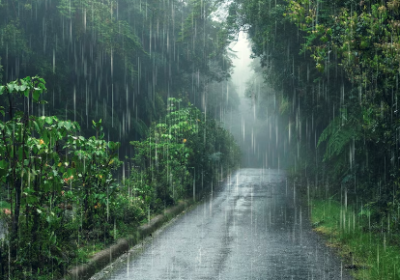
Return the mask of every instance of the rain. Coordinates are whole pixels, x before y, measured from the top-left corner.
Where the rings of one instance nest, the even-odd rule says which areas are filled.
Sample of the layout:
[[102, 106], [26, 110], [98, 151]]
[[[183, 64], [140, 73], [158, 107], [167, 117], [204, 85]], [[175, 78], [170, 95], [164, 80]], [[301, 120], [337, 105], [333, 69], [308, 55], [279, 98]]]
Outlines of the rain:
[[0, 0], [0, 279], [341, 279], [400, 279], [400, 192], [398, 84], [400, 69], [400, 1], [242, 0]]

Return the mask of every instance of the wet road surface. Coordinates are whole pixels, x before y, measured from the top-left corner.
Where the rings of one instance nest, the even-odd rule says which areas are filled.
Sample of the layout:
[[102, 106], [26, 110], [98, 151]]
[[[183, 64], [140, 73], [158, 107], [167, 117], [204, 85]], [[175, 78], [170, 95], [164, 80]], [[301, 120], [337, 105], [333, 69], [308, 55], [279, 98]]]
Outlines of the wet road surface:
[[160, 233], [155, 235], [144, 246], [144, 250], [135, 256], [131, 255], [116, 269], [103, 279], [230, 279], [317, 279], [351, 279], [344, 270], [340, 261], [323, 243], [311, 229], [306, 208], [295, 199], [296, 193], [294, 189], [287, 186], [284, 173], [277, 170], [255, 169], [242, 169], [237, 172], [200, 204], [180, 217], [168, 226]]

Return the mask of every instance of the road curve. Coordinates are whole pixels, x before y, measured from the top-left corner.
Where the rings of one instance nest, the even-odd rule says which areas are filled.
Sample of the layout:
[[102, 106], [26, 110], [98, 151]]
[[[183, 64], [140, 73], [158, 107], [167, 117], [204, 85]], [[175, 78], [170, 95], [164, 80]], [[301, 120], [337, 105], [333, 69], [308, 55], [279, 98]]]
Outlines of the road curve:
[[284, 172], [276, 170], [256, 169], [242, 169], [237, 172], [198, 206], [182, 216], [146, 243], [142, 253], [127, 258], [124, 264], [110, 272], [104, 279], [116, 279], [120, 280], [135, 279], [269, 279], [292, 279], [296, 280], [309, 279], [352, 279], [342, 267], [340, 260], [327, 249], [310, 227], [306, 210], [295, 198], [295, 189], [287, 187]]

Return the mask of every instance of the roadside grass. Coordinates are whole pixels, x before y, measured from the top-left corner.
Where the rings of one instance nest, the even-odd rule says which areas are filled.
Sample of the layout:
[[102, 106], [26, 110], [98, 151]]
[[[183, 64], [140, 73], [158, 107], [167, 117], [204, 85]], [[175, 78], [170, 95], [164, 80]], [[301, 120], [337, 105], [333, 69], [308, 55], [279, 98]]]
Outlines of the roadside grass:
[[[121, 238], [125, 238], [133, 234], [137, 231], [139, 227], [148, 223], [148, 218], [150, 221], [158, 215], [163, 213], [167, 209], [159, 209], [155, 212], [152, 212], [151, 215], [143, 219], [139, 223], [138, 221], [130, 223], [118, 223], [113, 232], [114, 242], [105, 243], [98, 239], [94, 239], [90, 242], [79, 247], [77, 253], [76, 261], [73, 263], [88, 263], [93, 256], [97, 253], [109, 247], [113, 244], [116, 244], [116, 241]], [[198, 204], [194, 203], [181, 213], [188, 211]], [[169, 220], [175, 216], [166, 214]], [[183, 202], [183, 200], [179, 200], [178, 203]]]
[[365, 224], [365, 215], [360, 215], [351, 207], [342, 206], [339, 202], [331, 200], [311, 200], [311, 215], [312, 225], [315, 231], [326, 237], [327, 246], [335, 248], [344, 260], [347, 269], [350, 269], [353, 276], [357, 279], [363, 279], [367, 280], [382, 279], [388, 280], [395, 279], [400, 279], [400, 247], [391, 243], [391, 241], [400, 240], [400, 235], [392, 233], [388, 230], [377, 232], [371, 232], [368, 228], [368, 222]]

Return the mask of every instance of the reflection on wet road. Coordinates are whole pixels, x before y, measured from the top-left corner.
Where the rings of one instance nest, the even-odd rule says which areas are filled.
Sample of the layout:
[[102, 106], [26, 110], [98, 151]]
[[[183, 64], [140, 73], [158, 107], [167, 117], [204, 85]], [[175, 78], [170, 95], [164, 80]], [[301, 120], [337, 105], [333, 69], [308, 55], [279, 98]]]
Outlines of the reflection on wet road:
[[130, 257], [128, 262], [112, 272], [106, 279], [269, 279], [352, 279], [342, 270], [340, 261], [327, 250], [310, 228], [306, 209], [295, 200], [295, 189], [287, 187], [284, 173], [276, 170], [254, 169], [241, 169], [201, 204], [181, 217], [146, 244], [145, 250], [136, 257]]

